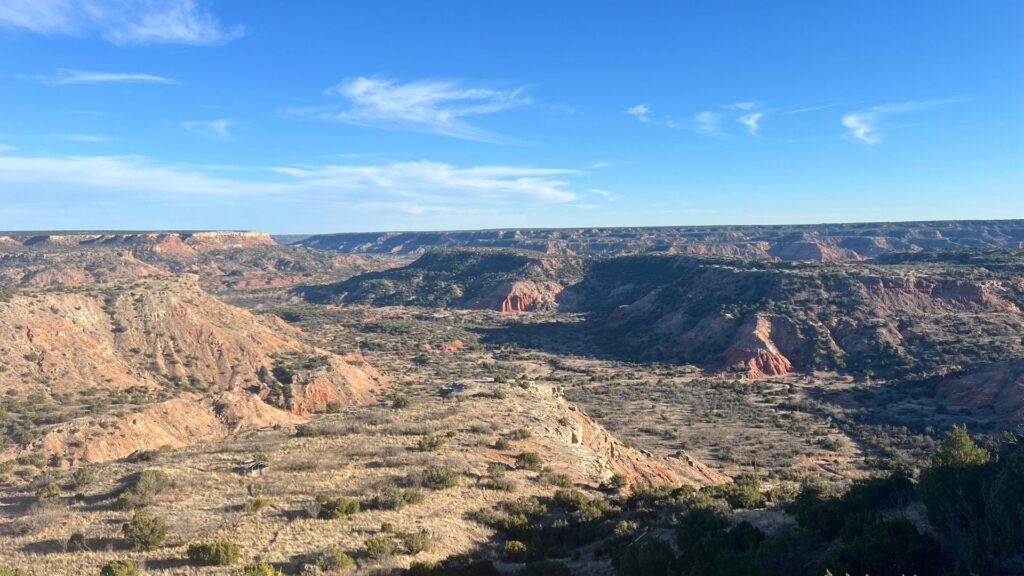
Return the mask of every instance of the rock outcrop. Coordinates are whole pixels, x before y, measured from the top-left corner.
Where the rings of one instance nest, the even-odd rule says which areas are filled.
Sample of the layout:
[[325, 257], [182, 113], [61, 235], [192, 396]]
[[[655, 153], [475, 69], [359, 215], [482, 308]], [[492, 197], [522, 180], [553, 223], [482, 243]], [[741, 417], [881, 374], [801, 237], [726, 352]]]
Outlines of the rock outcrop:
[[940, 381], [936, 388], [936, 396], [949, 407], [974, 410], [989, 409], [1002, 424], [1024, 424], [1024, 359], [1018, 361], [994, 363], [953, 376], [948, 377]]
[[[705, 465], [683, 452], [668, 456], [659, 456], [623, 443], [582, 410], [566, 401], [557, 388], [539, 385], [533, 388], [510, 390], [497, 408], [503, 420], [530, 431], [530, 438], [518, 441], [516, 450], [537, 452], [546, 466], [556, 472], [566, 474], [575, 482], [596, 487], [609, 481], [614, 474], [621, 474], [633, 485], [703, 486], [728, 482], [731, 478]], [[484, 454], [486, 460], [497, 460], [512, 465], [515, 455], [486, 447]], [[467, 399], [480, 398], [482, 390], [478, 386], [462, 385], [456, 393], [464, 404]]]
[[267, 234], [258, 232], [195, 232], [191, 233], [149, 232], [143, 233], [116, 233], [20, 234], [0, 243], [0, 285], [47, 287], [52, 286], [76, 286], [99, 283], [128, 282], [140, 278], [187, 273], [198, 275], [203, 286], [215, 288], [240, 288], [281, 286], [332, 281], [360, 272], [392, 266], [375, 258], [373, 262], [360, 256], [328, 253], [300, 247], [278, 245]]
[[538, 311], [552, 311], [557, 308], [559, 295], [563, 292], [565, 286], [553, 281], [527, 281], [504, 282], [489, 291], [476, 297], [468, 304], [466, 308], [475, 309], [495, 310], [505, 313], [514, 313]]
[[776, 345], [772, 340], [772, 330], [773, 324], [769, 318], [758, 315], [740, 329], [741, 337], [723, 352], [724, 359], [730, 365], [743, 364], [746, 368], [745, 377], [752, 379], [770, 376], [783, 376], [789, 373], [793, 368], [792, 362], [780, 352]]
[[382, 306], [397, 305], [411, 305], [438, 308], [478, 309], [512, 313], [554, 310], [564, 304], [566, 287], [579, 280], [583, 271], [583, 260], [572, 256], [549, 256], [512, 250], [451, 250], [426, 253], [408, 265], [384, 271], [367, 273], [327, 287], [303, 292], [308, 299], [341, 304], [358, 304]]
[[117, 398], [127, 416], [112, 421], [106, 410], [93, 408], [63, 424], [39, 431], [39, 439], [30, 442], [27, 449], [59, 454], [67, 459], [120, 457], [137, 449], [189, 443], [209, 435], [220, 436], [240, 428], [280, 423], [337, 406], [375, 401], [374, 393], [388, 382], [359, 356], [342, 357], [302, 342], [297, 331], [275, 317], [262, 317], [221, 302], [200, 289], [195, 276], [175, 279], [160, 278], [72, 291], [21, 291], [0, 306], [0, 388], [13, 395], [37, 398], [38, 405], [18, 409], [59, 410], [66, 404], [112, 405], [104, 398]]

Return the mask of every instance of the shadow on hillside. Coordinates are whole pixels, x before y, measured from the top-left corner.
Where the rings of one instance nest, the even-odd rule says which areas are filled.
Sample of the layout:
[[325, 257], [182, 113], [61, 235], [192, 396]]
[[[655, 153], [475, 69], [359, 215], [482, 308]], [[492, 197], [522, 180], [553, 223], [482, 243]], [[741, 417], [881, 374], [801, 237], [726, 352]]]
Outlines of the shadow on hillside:
[[629, 361], [636, 360], [625, 352], [604, 344], [596, 330], [588, 321], [571, 320], [549, 320], [551, 321], [520, 323], [510, 323], [496, 327], [474, 327], [470, 330], [479, 335], [481, 343], [491, 347], [512, 346], [537, 350], [557, 355], [581, 356], [607, 360]]
[[129, 549], [124, 540], [119, 538], [100, 537], [96, 538], [88, 538], [80, 545], [71, 544], [65, 539], [47, 539], [29, 543], [22, 547], [22, 551], [35, 554], [53, 554], [80, 551], [124, 551]]
[[190, 565], [188, 558], [180, 558], [172, 557], [170, 558], [166, 558], [150, 560], [145, 560], [145, 566], [146, 570], [154, 571], [161, 570], [174, 570], [174, 574], [179, 574]]

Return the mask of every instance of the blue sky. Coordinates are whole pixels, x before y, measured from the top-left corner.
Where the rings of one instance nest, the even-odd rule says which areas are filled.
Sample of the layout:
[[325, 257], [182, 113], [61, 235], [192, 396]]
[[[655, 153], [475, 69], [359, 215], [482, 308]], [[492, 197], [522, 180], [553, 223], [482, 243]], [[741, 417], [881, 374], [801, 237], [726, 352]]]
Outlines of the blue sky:
[[1024, 4], [1017, 2], [747, 2], [461, 1], [232, 2], [148, 0], [5, 0], [0, 6], [0, 229], [259, 229], [279, 233], [517, 227], [741, 224], [1024, 217]]

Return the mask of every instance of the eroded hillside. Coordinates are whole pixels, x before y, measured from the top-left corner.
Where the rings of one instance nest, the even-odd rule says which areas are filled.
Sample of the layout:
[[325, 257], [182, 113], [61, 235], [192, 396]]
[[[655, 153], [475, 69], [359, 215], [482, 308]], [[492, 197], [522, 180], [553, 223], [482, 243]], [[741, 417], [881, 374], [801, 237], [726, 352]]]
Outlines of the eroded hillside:
[[262, 317], [222, 303], [199, 288], [195, 277], [186, 276], [173, 279], [154, 279], [68, 290], [21, 290], [0, 305], [0, 383], [6, 398], [7, 457], [29, 452], [72, 463], [120, 458], [137, 450], [182, 445], [222, 437], [235, 430], [296, 421], [295, 417], [344, 405], [370, 402], [385, 380], [358, 355], [338, 356], [303, 342], [295, 330], [274, 317]]
[[563, 289], [582, 278], [584, 262], [580, 258], [546, 256], [538, 253], [510, 250], [454, 250], [427, 253], [406, 266], [388, 271], [365, 274], [337, 284], [306, 290], [306, 294], [313, 300], [382, 306], [395, 305], [410, 305], [444, 308], [448, 307], [491, 310], [504, 312], [553, 311], [563, 304]]
[[605, 350], [623, 359], [699, 364], [716, 370], [733, 369], [751, 378], [824, 370], [879, 376], [933, 375], [1013, 358], [1024, 352], [1024, 280], [1024, 256], [1018, 251], [967, 251], [888, 256], [871, 263], [792, 263], [665, 255], [591, 259], [545, 256], [499, 251], [456, 250], [428, 253], [407, 267], [357, 276], [335, 285], [306, 292], [314, 300], [325, 297], [340, 303], [489, 309], [507, 312], [529, 310], [582, 312]]
[[199, 232], [0, 233], [0, 285], [41, 287], [54, 286], [76, 286], [100, 283], [126, 282], [140, 278], [188, 273], [197, 275], [205, 288], [218, 289], [282, 286], [342, 279], [353, 274], [390, 267], [392, 261], [381, 257], [333, 254], [301, 247], [279, 245], [265, 232]]
[[516, 229], [433, 232], [349, 233], [316, 235], [285, 239], [304, 246], [347, 253], [420, 253], [430, 249], [467, 247], [524, 249], [554, 254], [573, 254], [604, 257], [662, 252], [679, 254], [720, 256], [772, 260], [857, 261], [875, 258], [885, 253], [984, 246], [1003, 248], [1019, 248], [1024, 246], [1024, 223], [1019, 220], [965, 221], [759, 226], [710, 226], [619, 228]]

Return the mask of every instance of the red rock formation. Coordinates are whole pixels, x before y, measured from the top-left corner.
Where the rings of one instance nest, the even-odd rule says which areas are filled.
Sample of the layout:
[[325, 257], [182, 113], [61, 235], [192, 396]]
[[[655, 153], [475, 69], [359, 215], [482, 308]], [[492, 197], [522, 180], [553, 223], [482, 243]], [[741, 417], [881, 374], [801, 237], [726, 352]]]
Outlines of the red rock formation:
[[[49, 439], [33, 447], [51, 453], [95, 458], [119, 457], [139, 448], [157, 448], [173, 437], [189, 443], [220, 430], [264, 422], [290, 411], [300, 416], [341, 405], [374, 402], [374, 391], [388, 384], [360, 355], [338, 356], [300, 341], [298, 331], [274, 316], [259, 316], [221, 302], [199, 289], [195, 276], [176, 279], [137, 280], [128, 288], [105, 292], [24, 290], [0, 305], [0, 365], [10, 368], [0, 372], [0, 390], [16, 390], [24, 394], [38, 393], [43, 397], [63, 397], [87, 390], [98, 398], [127, 389], [144, 389], [178, 396], [176, 404], [157, 403], [140, 410], [132, 419], [116, 425], [129, 440], [109, 439], [95, 446], [88, 440], [78, 451], [76, 430], [92, 430], [102, 422], [109, 426], [111, 419], [100, 412], [44, 432]], [[270, 376], [283, 359], [294, 358], [297, 367], [313, 357], [324, 361], [313, 368], [292, 368], [286, 383]], [[176, 383], [187, 383], [192, 391], [203, 390], [202, 399], [182, 394]]]
[[558, 304], [558, 297], [564, 289], [562, 285], [552, 281], [518, 281], [500, 285], [491, 291], [476, 298], [467, 306], [471, 309], [484, 309], [495, 310], [505, 313], [516, 313], [532, 311], [545, 311], [554, 310]]
[[1019, 423], [1024, 422], [1024, 359], [1011, 362], [995, 363], [961, 374], [943, 379], [936, 387], [936, 396], [950, 407], [975, 410], [992, 406], [998, 418], [1008, 421]]
[[179, 256], [188, 256], [193, 254], [194, 250], [184, 243], [180, 235], [174, 234], [170, 234], [162, 238], [154, 245], [153, 250], [158, 253]]
[[752, 379], [771, 376], [782, 376], [788, 374], [793, 368], [791, 361], [782, 354], [772, 340], [772, 323], [769, 318], [757, 315], [752, 324], [748, 322], [741, 330], [742, 337], [726, 349], [723, 355], [728, 365], [744, 364], [748, 369], [744, 377]]

